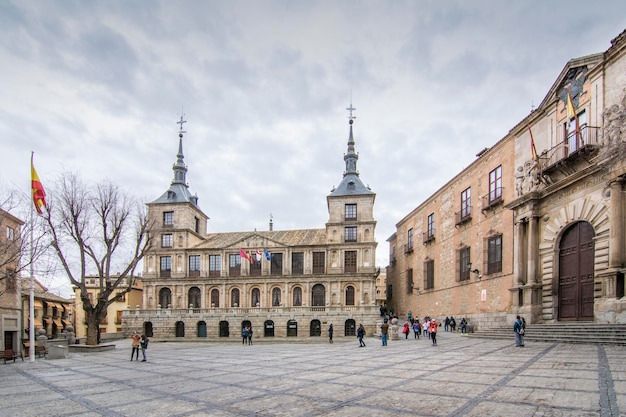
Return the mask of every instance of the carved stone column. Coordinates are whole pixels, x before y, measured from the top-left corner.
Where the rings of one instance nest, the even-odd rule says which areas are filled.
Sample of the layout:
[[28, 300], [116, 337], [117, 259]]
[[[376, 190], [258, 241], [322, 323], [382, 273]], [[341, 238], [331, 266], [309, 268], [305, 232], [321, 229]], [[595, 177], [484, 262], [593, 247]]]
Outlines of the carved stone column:
[[538, 268], [538, 235], [539, 231], [538, 226], [538, 217], [532, 215], [528, 220], [528, 235], [527, 242], [528, 240], [527, 261], [527, 284], [534, 284], [539, 283]]
[[526, 225], [525, 221], [521, 220], [515, 224], [515, 230], [514, 255], [514, 272], [515, 282], [517, 287], [522, 287], [525, 282], [525, 252], [524, 248], [528, 245], [525, 239], [525, 229]]
[[609, 258], [609, 266], [613, 268], [619, 268], [623, 266], [624, 230], [624, 224], [623, 201], [622, 193], [623, 185], [623, 180], [619, 179], [610, 183], [610, 224], [609, 247], [610, 251]]

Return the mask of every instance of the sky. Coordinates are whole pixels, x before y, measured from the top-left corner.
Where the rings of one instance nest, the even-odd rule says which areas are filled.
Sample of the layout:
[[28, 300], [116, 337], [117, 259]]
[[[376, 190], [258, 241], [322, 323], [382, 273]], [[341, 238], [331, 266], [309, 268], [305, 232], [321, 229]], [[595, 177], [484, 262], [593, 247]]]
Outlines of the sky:
[[[588, 1], [464, 1], [261, 1], [0, 1], [0, 138], [1, 144], [0, 189], [30, 189], [30, 154], [35, 151], [35, 166], [44, 186], [68, 171], [94, 185], [108, 179], [145, 203], [155, 200], [169, 188], [178, 147], [178, 124], [182, 114], [186, 121], [183, 147], [190, 191], [198, 196], [200, 208], [209, 216], [208, 232], [267, 230], [271, 213], [275, 230], [323, 228], [328, 220], [326, 197], [342, 178], [349, 131], [347, 107], [353, 106], [355, 143], [361, 180], [375, 192], [377, 264], [383, 268], [388, 264], [388, 239], [395, 231], [395, 224], [475, 159], [478, 152], [498, 141], [541, 102], [569, 59], [605, 51], [613, 39], [626, 28], [626, 1]], [[54, 293], [67, 286], [66, 278], [43, 280]]]

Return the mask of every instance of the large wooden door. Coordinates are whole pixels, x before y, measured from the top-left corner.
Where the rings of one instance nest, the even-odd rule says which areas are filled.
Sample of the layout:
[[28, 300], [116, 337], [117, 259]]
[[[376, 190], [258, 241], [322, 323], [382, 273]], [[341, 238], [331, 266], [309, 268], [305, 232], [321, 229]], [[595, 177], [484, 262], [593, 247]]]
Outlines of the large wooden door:
[[593, 303], [594, 287], [594, 230], [588, 222], [578, 222], [566, 230], [561, 241], [559, 253], [559, 320], [585, 321], [594, 319]]

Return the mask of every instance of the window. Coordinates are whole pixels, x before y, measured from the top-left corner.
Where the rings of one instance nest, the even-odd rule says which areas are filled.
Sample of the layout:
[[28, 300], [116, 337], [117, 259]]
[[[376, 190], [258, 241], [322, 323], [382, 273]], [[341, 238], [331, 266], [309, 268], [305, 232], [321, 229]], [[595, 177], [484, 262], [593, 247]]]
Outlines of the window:
[[575, 116], [572, 116], [570, 120], [565, 125], [565, 133], [567, 136], [567, 149], [568, 155], [575, 152], [585, 145], [585, 140], [584, 133], [586, 133], [587, 129], [583, 130], [581, 128], [586, 125], [586, 114], [584, 110], [577, 114], [577, 121]]
[[467, 219], [471, 214], [471, 187], [469, 187], [461, 193], [461, 220]]
[[321, 284], [315, 284], [312, 288], [312, 305], [313, 307], [317, 307], [317, 306], [321, 307], [325, 306], [325, 287]]
[[197, 309], [200, 308], [201, 300], [201, 292], [199, 288], [197, 287], [191, 287], [188, 292], [188, 307]]
[[502, 235], [497, 235], [487, 239], [487, 274], [491, 274], [503, 271], [502, 270]]
[[10, 241], [13, 241], [15, 238], [15, 229], [14, 229], [11, 227], [7, 227], [6, 230], [6, 239]]
[[123, 310], [118, 310], [117, 312], [116, 310], [116, 315], [115, 324], [121, 324], [122, 322]]
[[161, 288], [159, 292], [159, 305], [163, 308], [167, 308], [171, 306], [171, 302], [172, 300], [171, 295], [171, 291], [169, 288], [165, 287], [166, 288]]
[[219, 290], [215, 288], [211, 290], [211, 307], [218, 307], [220, 306], [219, 295]]
[[357, 252], [355, 251], [346, 251], [344, 255], [344, 272], [347, 273], [356, 273], [357, 271]]
[[427, 218], [427, 230], [424, 234], [424, 240], [423, 240], [425, 244], [435, 239], [435, 222], [434, 213], [431, 213]]
[[414, 287], [413, 274], [413, 270], [414, 269], [411, 268], [407, 269], [407, 293], [412, 295]]
[[168, 212], [164, 212], [163, 215], [163, 226], [168, 227], [169, 227], [173, 226], [174, 214], [173, 210]]
[[231, 307], [239, 307], [240, 305], [240, 293], [239, 289], [235, 288], [231, 290]]
[[196, 217], [194, 219], [195, 229], [194, 229], [196, 233], [200, 233], [200, 219]]
[[293, 253], [292, 254], [292, 274], [303, 274], [304, 260], [304, 256], [303, 252], [295, 252]]
[[355, 288], [352, 286], [347, 286], [345, 292], [345, 305], [350, 306], [354, 306], [355, 304]]
[[348, 221], [353, 221], [357, 220], [357, 205], [355, 204], [346, 204], [345, 207], [345, 220]]
[[295, 287], [293, 290], [293, 306], [302, 306], [302, 289], [299, 287]]
[[499, 166], [489, 173], [489, 202], [490, 204], [501, 199], [502, 197], [502, 166]]
[[345, 227], [345, 242], [356, 242], [357, 240], [357, 227], [355, 226], [348, 226], [350, 227]]
[[282, 253], [272, 253], [271, 256], [271, 275], [282, 275], [283, 261], [282, 257]]
[[424, 262], [424, 288], [425, 290], [429, 290], [434, 288], [434, 260], [428, 260]]
[[260, 260], [257, 260], [255, 255], [251, 253], [250, 258], [250, 276], [256, 277], [260, 277], [262, 272], [261, 269], [262, 269], [262, 265]]
[[272, 291], [272, 306], [280, 306], [281, 304], [281, 290], [278, 288], [274, 288]]
[[465, 247], [457, 251], [458, 261], [458, 272], [457, 277], [458, 281], [466, 281], [470, 279], [470, 266], [471, 268], [470, 259], [470, 247]]
[[412, 250], [413, 248], [413, 228], [410, 228], [407, 233], [407, 240], [408, 250]]
[[189, 276], [192, 277], [196, 277], [200, 276], [200, 255], [192, 255], [190, 256], [189, 257]]
[[325, 272], [325, 252], [313, 252], [313, 274], [324, 274]]
[[173, 238], [172, 234], [163, 234], [161, 237], [161, 247], [164, 248], [172, 248]]
[[232, 276], [239, 276], [241, 272], [241, 259], [239, 254], [230, 254], [229, 257], [229, 275]]
[[171, 256], [164, 256], [160, 258], [160, 276], [163, 277], [171, 277]]
[[212, 277], [217, 277], [221, 276], [221, 256], [219, 255], [209, 255], [209, 276]]
[[251, 297], [252, 307], [260, 307], [260, 291], [258, 288], [254, 288], [251, 293]]

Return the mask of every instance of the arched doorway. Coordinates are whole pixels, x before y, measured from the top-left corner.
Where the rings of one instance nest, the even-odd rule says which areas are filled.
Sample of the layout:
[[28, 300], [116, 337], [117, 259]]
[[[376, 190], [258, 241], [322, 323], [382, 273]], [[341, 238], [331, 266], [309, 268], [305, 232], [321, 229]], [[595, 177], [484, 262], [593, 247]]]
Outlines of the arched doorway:
[[558, 314], [559, 320], [570, 321], [591, 321], [594, 317], [594, 239], [595, 234], [592, 226], [586, 222], [577, 222], [568, 228], [564, 233], [561, 240], [559, 250], [559, 261]]
[[163, 308], [168, 308], [172, 303], [172, 296], [171, 291], [169, 288], [165, 287], [159, 290], [159, 305]]
[[312, 306], [317, 307], [315, 306], [321, 307], [325, 306], [325, 287], [321, 284], [317, 284], [312, 287]]
[[274, 322], [271, 320], [266, 320], [264, 323], [264, 337], [274, 337]]
[[185, 335], [185, 327], [184, 322], [180, 321], [177, 321], [175, 327], [175, 336], [178, 337], [184, 337]]
[[321, 336], [321, 324], [320, 320], [314, 319], [315, 320], [311, 320], [310, 327], [310, 336], [313, 337], [317, 337]]
[[229, 323], [226, 321], [220, 321], [219, 326], [219, 337], [229, 337]]
[[154, 336], [153, 333], [153, 326], [152, 322], [144, 322], [143, 329], [144, 327], [144, 331], [143, 333], [149, 338]]
[[351, 319], [347, 319], [345, 322], [345, 336], [355, 336], [356, 334], [356, 324], [355, 320]]
[[205, 321], [199, 321], [197, 324], [197, 337], [202, 338], [206, 338], [207, 336], [207, 326]]

